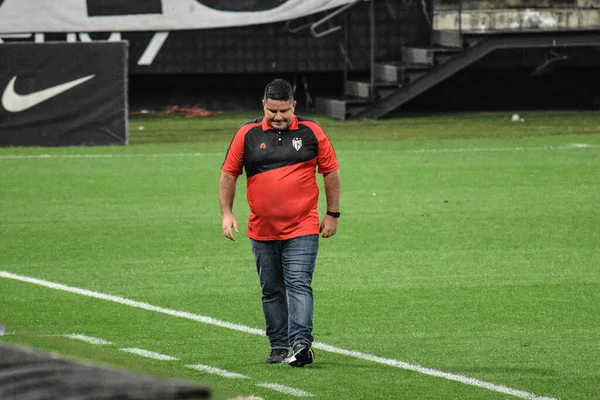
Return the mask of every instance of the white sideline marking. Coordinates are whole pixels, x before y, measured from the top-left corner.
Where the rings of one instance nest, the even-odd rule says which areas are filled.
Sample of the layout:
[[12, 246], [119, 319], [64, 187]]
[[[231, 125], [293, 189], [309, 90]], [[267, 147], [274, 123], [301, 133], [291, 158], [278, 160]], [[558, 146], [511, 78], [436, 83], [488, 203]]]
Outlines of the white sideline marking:
[[178, 360], [177, 358], [172, 356], [158, 353], [143, 349], [135, 348], [122, 348], [118, 350], [138, 355], [143, 357], [155, 359], [165, 361], [173, 361]]
[[156, 306], [146, 303], [132, 300], [121, 297], [110, 295], [60, 284], [38, 279], [15, 274], [4, 271], [0, 271], [0, 277], [26, 282], [54, 289], [109, 301], [133, 307], [197, 321], [204, 323], [247, 333], [259, 335], [266, 335], [263, 330], [253, 328], [242, 325], [231, 323], [200, 315], [187, 312], [174, 310]]
[[487, 382], [464, 376], [445, 372], [438, 370], [404, 362], [398, 360], [380, 357], [356, 351], [345, 350], [321, 343], [314, 342], [313, 347], [321, 350], [348, 356], [383, 364], [398, 368], [421, 373], [427, 375], [444, 378], [450, 380], [459, 382], [470, 385], [475, 386], [502, 393], [525, 399], [538, 400], [558, 400], [550, 397], [541, 397], [529, 392], [518, 390], [508, 387]]
[[[501, 147], [479, 148], [455, 148], [433, 149], [419, 149], [393, 150], [338, 150], [337, 153], [364, 153], [368, 152], [385, 153], [454, 153], [483, 152], [525, 151], [556, 150], [570, 150], [586, 148], [600, 148], [600, 145], [594, 145], [578, 143], [567, 144], [569, 145], [554, 146], [522, 147]], [[0, 160], [27, 159], [92, 159], [96, 158], [100, 159], [111, 158], [137, 158], [148, 157], [152, 158], [187, 157], [224, 156], [224, 152], [207, 152], [203, 153], [156, 153], [134, 154], [51, 154], [25, 155], [0, 155]]]
[[307, 392], [297, 389], [274, 383], [257, 383], [256, 386], [262, 387], [270, 389], [284, 393], [299, 397], [312, 397], [313, 395]]
[[[569, 145], [553, 146], [525, 147], [501, 147], [479, 148], [455, 148], [433, 149], [423, 149], [405, 150], [402, 152], [413, 153], [454, 153], [477, 152], [492, 152], [515, 151], [528, 151], [551, 150], [569, 150], [585, 148], [600, 148], [599, 146], [584, 144], [567, 144]], [[393, 151], [384, 151], [390, 153]]]
[[78, 159], [82, 158], [84, 159], [88, 158], [92, 159], [97, 158], [103, 159], [104, 158], [130, 158], [153, 157], [159, 158], [166, 157], [186, 157], [219, 156], [224, 156], [223, 152], [216, 152], [212, 153], [160, 153], [138, 154], [66, 154], [62, 155], [54, 154], [24, 155], [0, 155], [0, 159], [56, 159], [54, 158], [62, 159]]
[[186, 365], [186, 367], [200, 371], [218, 375], [228, 378], [250, 378], [242, 374], [229, 371], [210, 366], [199, 364], [193, 365]]
[[580, 143], [573, 143], [568, 146], [575, 148], [586, 148], [593, 147], [588, 144]]
[[[265, 331], [238, 324], [235, 324], [196, 314], [163, 308], [146, 303], [92, 291], [64, 285], [30, 277], [15, 274], [5, 271], [0, 271], [0, 278], [6, 278], [34, 284], [54, 289], [82, 295], [126, 305], [133, 307], [188, 319], [241, 332], [264, 336]], [[438, 370], [404, 362], [398, 360], [385, 358], [356, 351], [346, 350], [318, 342], [314, 342], [312, 347], [325, 351], [374, 362], [394, 367], [454, 381], [529, 400], [558, 400], [551, 397], [544, 397], [531, 393], [479, 380], [465, 376], [445, 372]]]
[[66, 335], [62, 335], [62, 336], [73, 339], [78, 340], [97, 345], [108, 345], [112, 344], [111, 342], [104, 339], [100, 338], [93, 337], [82, 334], [64, 334]]

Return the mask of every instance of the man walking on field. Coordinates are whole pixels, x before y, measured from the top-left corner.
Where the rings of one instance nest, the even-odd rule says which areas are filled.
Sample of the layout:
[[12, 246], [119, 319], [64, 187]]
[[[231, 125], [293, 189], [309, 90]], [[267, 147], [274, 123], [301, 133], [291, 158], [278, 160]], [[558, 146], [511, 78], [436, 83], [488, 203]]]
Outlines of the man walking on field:
[[[228, 239], [235, 240], [234, 231], [239, 232], [237, 222], [232, 211], [237, 179], [244, 168], [247, 178], [247, 200], [250, 207], [250, 214], [247, 234], [250, 239], [262, 290], [262, 304], [271, 351], [264, 363], [275, 364], [287, 362], [293, 367], [302, 367], [313, 362], [314, 354], [312, 349], [313, 309], [312, 279], [319, 247], [319, 233], [324, 239], [333, 236], [338, 228], [340, 188], [339, 164], [332, 145], [325, 133], [316, 122], [296, 117], [293, 90], [287, 80], [275, 79], [266, 86], [263, 99], [264, 116], [243, 125], [236, 133], [231, 143], [221, 170], [219, 189], [223, 233]], [[327, 207], [326, 215], [319, 221], [318, 206], [319, 189], [316, 178], [316, 171], [323, 175]]]

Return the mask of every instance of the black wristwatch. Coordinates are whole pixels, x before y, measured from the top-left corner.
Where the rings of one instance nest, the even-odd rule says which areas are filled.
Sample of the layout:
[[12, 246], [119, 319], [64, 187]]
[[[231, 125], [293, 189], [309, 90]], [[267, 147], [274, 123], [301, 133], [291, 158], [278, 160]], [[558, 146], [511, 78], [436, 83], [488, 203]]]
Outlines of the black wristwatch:
[[337, 219], [338, 218], [339, 218], [341, 214], [342, 213], [338, 212], [327, 211], [326, 214], [327, 215]]

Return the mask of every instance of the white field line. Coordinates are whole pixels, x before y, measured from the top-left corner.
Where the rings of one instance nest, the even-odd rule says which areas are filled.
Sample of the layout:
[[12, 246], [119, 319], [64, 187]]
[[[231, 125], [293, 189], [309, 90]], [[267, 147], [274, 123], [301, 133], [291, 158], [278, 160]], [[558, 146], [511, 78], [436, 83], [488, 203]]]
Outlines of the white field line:
[[178, 360], [177, 358], [172, 356], [154, 352], [148, 350], [136, 348], [120, 348], [119, 350], [129, 353], [138, 355], [143, 357], [150, 358], [163, 361], [173, 361]]
[[[554, 150], [569, 150], [590, 148], [595, 149], [600, 148], [600, 146], [580, 143], [566, 144], [568, 145], [552, 146], [507, 147], [469, 148], [418, 149], [394, 150], [339, 150], [335, 152], [342, 154], [369, 153], [411, 153], [415, 154], [424, 153], [458, 153], [483, 152], [533, 151]], [[187, 153], [156, 153], [134, 154], [50, 154], [24, 155], [0, 155], [0, 160], [39, 159], [107, 159], [130, 158], [145, 158], [200, 157], [215, 156], [224, 157], [226, 152]]]
[[540, 400], [557, 400], [550, 397], [541, 397], [529, 392], [518, 390], [508, 387], [487, 382], [464, 376], [445, 372], [438, 370], [404, 362], [393, 359], [384, 358], [356, 351], [346, 350], [325, 344], [315, 342], [312, 347], [325, 351], [357, 358], [391, 366], [424, 374], [483, 388], [493, 391], [502, 393], [525, 399]]
[[[187, 312], [174, 310], [156, 306], [146, 303], [106, 294], [56, 283], [35, 278], [19, 275], [5, 271], [0, 271], [0, 278], [16, 280], [54, 289], [117, 303], [137, 308], [183, 318], [246, 333], [264, 336], [265, 331], [243, 325], [231, 323], [200, 315]], [[534, 400], [556, 400], [555, 398], [539, 396], [533, 393], [519, 390], [479, 380], [461, 375], [449, 373], [434, 369], [393, 359], [384, 358], [356, 351], [347, 350], [314, 341], [313, 346], [318, 349], [329, 352], [356, 358], [390, 366], [450, 380], [525, 399]]]
[[[225, 370], [210, 366], [198, 364], [193, 365], [186, 365], [187, 367], [201, 371], [218, 375], [229, 378], [248, 378], [247, 376], [237, 373]], [[170, 356], [141, 349], [135, 348], [121, 348], [119, 350], [151, 358], [162, 360], [177, 360], [177, 358]], [[101, 338], [92, 337], [81, 334], [66, 334], [60, 335], [72, 339], [84, 341], [91, 344], [98, 345], [103, 345], [112, 344], [111, 342]]]
[[207, 373], [214, 374], [224, 377], [229, 378], [233, 378], [244, 379], [249, 377], [242, 374], [225, 370], [210, 366], [206, 365], [198, 364], [192, 365], [186, 365], [186, 367]]
[[[484, 152], [494, 152], [517, 151], [563, 150], [568, 150], [588, 148], [600, 148], [600, 146], [585, 144], [578, 144], [574, 143], [572, 144], [556, 146], [522, 147], [500, 147], [478, 148], [455, 148], [433, 149], [423, 149], [405, 150], [402, 152], [413, 153], [447, 153]], [[391, 153], [392, 151], [386, 151]]]
[[313, 395], [307, 392], [303, 391], [299, 389], [289, 387], [274, 383], [257, 383], [256, 386], [267, 388], [287, 394], [299, 397], [312, 397]]
[[93, 337], [82, 334], [64, 334], [66, 335], [62, 335], [62, 336], [69, 338], [86, 342], [91, 344], [100, 345], [108, 345], [112, 344], [111, 342], [101, 338]]
[[[249, 379], [248, 376], [238, 373], [206, 365], [198, 364], [191, 365], [186, 365], [186, 367], [203, 372], [218, 375], [226, 378], [243, 379]], [[174, 357], [138, 348], [122, 348], [118, 350], [150, 358], [165, 361], [173, 361], [178, 359]], [[292, 388], [277, 384], [271, 383], [260, 383], [256, 385], [299, 397], [308, 397], [312, 396], [311, 394], [296, 388]], [[111, 344], [112, 343], [104, 339], [92, 337], [81, 334], [66, 334], [61, 336], [73, 339], [80, 340], [97, 345]]]
[[204, 323], [247, 333], [261, 335], [266, 334], [263, 330], [252, 328], [242, 325], [231, 323], [200, 315], [187, 312], [174, 310], [156, 306], [146, 303], [115, 296], [69, 286], [29, 277], [14, 274], [4, 271], [0, 271], [0, 277], [26, 282], [54, 289], [68, 292], [90, 297], [109, 301], [137, 308], [192, 320]]
[[218, 155], [224, 157], [226, 152], [208, 152], [206, 153], [150, 153], [128, 154], [51, 154], [25, 155], [0, 155], [0, 160], [25, 159], [92, 159], [96, 158], [100, 159], [125, 158], [142, 158], [147, 157], [151, 158], [176, 157], [193, 157], [214, 156]]

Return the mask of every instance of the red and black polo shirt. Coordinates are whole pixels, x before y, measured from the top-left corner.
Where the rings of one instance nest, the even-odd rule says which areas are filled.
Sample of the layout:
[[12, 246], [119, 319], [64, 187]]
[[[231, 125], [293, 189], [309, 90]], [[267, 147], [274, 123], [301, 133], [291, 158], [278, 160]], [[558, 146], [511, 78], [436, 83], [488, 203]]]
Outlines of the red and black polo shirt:
[[284, 240], [300, 236], [319, 233], [318, 197], [319, 193], [315, 171], [318, 166], [318, 173], [325, 174], [338, 170], [339, 166], [332, 144], [322, 129], [316, 122], [294, 116], [288, 128], [282, 131], [274, 130], [263, 117], [242, 125], [236, 133], [227, 152], [222, 171], [235, 176], [241, 175], [244, 168], [247, 176], [247, 198], [250, 208], [250, 214], [247, 235], [254, 240]]

